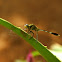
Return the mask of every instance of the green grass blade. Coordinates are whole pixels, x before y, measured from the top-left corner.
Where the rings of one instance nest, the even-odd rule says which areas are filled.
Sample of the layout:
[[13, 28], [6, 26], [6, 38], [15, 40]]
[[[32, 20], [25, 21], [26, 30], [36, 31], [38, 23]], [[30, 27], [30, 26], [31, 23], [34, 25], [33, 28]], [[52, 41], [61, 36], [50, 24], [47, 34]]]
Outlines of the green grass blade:
[[53, 55], [47, 48], [43, 46], [44, 45], [40, 43], [40, 42], [33, 38], [33, 37], [29, 39], [29, 37], [31, 37], [30, 35], [25, 32], [25, 31], [20, 28], [17, 27], [5, 20], [1, 18], [0, 19], [0, 24], [6, 27], [6, 28], [10, 29], [17, 34], [22, 38], [32, 45], [40, 54], [44, 57], [47, 62], [62, 62], [60, 60], [56, 58], [57, 57]]

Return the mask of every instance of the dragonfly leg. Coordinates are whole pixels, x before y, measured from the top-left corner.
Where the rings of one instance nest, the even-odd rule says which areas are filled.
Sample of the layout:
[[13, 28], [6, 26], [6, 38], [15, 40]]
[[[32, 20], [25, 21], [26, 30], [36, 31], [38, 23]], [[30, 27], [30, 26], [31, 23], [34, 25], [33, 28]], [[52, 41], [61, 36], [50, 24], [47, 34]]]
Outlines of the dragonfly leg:
[[35, 34], [31, 31], [29, 31], [28, 34], [31, 34], [32, 33], [31, 37], [28, 38], [31, 39], [34, 35]]
[[31, 30], [30, 33], [32, 33], [32, 36], [33, 38], [34, 34]]

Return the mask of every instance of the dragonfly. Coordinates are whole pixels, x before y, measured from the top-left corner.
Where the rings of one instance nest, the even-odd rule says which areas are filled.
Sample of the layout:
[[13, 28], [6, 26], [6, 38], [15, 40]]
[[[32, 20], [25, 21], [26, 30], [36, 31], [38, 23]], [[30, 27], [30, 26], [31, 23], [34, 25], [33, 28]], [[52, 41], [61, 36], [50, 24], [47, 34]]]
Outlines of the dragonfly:
[[32, 33], [33, 34], [32, 37], [34, 34], [33, 31], [32, 30], [36, 31], [36, 38], [38, 41], [38, 31], [42, 31], [47, 32], [56, 36], [61, 36], [59, 34], [51, 32], [45, 30], [39, 29], [36, 25], [32, 24], [25, 24], [24, 26], [26, 31], [27, 29], [27, 33], [31, 34], [29, 33]]

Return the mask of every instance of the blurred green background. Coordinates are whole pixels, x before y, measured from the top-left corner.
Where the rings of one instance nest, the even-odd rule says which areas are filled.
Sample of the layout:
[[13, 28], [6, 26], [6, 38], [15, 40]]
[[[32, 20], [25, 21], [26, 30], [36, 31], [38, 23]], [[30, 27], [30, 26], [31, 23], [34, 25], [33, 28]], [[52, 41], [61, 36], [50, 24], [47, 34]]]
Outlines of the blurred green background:
[[[0, 18], [6, 19], [7, 20], [16, 26], [21, 27], [23, 29], [24, 29], [24, 25], [27, 24], [34, 24], [41, 29], [50, 31], [58, 33], [61, 35], [60, 37], [58, 37], [48, 33], [42, 32], [41, 31], [37, 34], [39, 34], [38, 38], [39, 36], [39, 41], [46, 46], [48, 47], [46, 48], [50, 48], [51, 45], [57, 43], [61, 45], [62, 45], [62, 32], [61, 34], [62, 30], [62, 27], [61, 29], [62, 23], [62, 0], [0, 0]], [[26, 59], [26, 57], [29, 52], [29, 50], [35, 51], [35, 49], [29, 44], [17, 35], [10, 30], [0, 25], [0, 62], [13, 62], [17, 59], [24, 59], [22, 58]], [[35, 62], [38, 60], [42, 60], [43, 62], [47, 62], [41, 57], [36, 57]], [[34, 37], [36, 37], [36, 33], [34, 32], [35, 33]]]

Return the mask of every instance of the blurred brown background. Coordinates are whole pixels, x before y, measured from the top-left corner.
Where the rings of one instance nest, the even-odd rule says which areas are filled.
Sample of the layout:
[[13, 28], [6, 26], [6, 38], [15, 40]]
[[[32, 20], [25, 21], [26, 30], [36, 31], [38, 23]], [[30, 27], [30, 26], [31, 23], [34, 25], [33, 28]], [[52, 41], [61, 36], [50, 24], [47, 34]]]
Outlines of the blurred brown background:
[[[52, 35], [48, 33], [43, 32], [39, 32], [39, 41], [45, 45], [46, 45], [49, 49], [51, 45], [55, 43], [58, 43], [62, 45], [62, 41], [61, 37], [62, 39], [62, 35], [61, 31], [62, 33], [62, 27], [61, 29], [62, 25], [62, 0], [0, 0], [0, 18], [6, 19], [7, 20], [16, 26], [21, 27], [23, 30], [24, 28], [24, 24], [30, 24], [32, 23], [39, 27], [41, 29], [42, 29], [55, 32], [59, 33], [61, 36], [59, 37]], [[0, 25], [0, 62], [15, 62], [13, 61], [20, 58], [26, 58], [27, 54], [28, 54], [30, 49], [33, 50], [35, 50], [33, 47], [21, 38], [10, 30]], [[45, 62], [45, 60], [42, 61]], [[35, 35], [34, 36], [35, 38]]]

